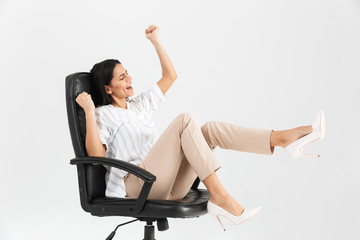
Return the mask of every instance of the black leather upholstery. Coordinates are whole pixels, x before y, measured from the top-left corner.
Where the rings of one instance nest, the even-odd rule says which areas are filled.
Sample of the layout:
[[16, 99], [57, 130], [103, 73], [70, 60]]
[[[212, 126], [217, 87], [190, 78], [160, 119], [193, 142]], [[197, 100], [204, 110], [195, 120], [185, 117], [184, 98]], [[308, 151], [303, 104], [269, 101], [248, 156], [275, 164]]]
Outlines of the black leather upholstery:
[[[75, 101], [78, 94], [85, 91], [91, 94], [90, 73], [80, 72], [66, 76], [66, 100], [68, 120], [72, 143], [76, 158], [72, 159], [70, 163], [77, 166], [79, 189], [81, 205], [84, 210], [96, 216], [129, 216], [152, 221], [157, 219], [170, 217], [173, 218], [182, 218], [197, 217], [207, 213], [206, 207], [209, 196], [207, 191], [202, 189], [198, 189], [199, 181], [198, 178], [192, 188], [184, 199], [172, 201], [166, 200], [147, 200], [147, 196], [156, 177], [142, 168], [118, 159], [114, 159], [103, 157], [88, 157], [85, 148], [85, 136], [86, 124], [84, 111]], [[113, 198], [105, 197], [105, 176], [106, 170], [103, 165], [113, 166], [131, 173], [141, 178], [144, 182], [144, 186], [140, 194], [138, 199], [122, 198]], [[94, 162], [101, 165], [93, 165]]]
[[[204, 205], [204, 201], [207, 203], [209, 197], [207, 191], [202, 189], [196, 190], [190, 190], [186, 197], [180, 200], [147, 200], [142, 211], [138, 214], [132, 215], [130, 216], [137, 217], [145, 217], [162, 218], [166, 217], [175, 218], [190, 218], [199, 216], [207, 213], [206, 205]], [[134, 203], [135, 199], [124, 199], [104, 197], [105, 198], [98, 198], [93, 201], [92, 204], [98, 204], [104, 206], [104, 207], [125, 204], [130, 204]], [[100, 216], [110, 216], [109, 214], [108, 213], [104, 215], [101, 213], [95, 213], [92, 215]], [[117, 213], [113, 213], [111, 216], [123, 216], [122, 214]]]
[[102, 198], [105, 197], [105, 190], [106, 186], [105, 181], [105, 177], [106, 169], [101, 165], [97, 165], [87, 164], [89, 165], [85, 165], [85, 169], [86, 183], [88, 187], [88, 200], [91, 201], [98, 198]]
[[66, 100], [67, 108], [68, 120], [72, 142], [76, 157], [82, 157], [86, 156], [85, 145], [85, 136], [86, 126], [85, 115], [83, 109], [77, 104], [75, 100], [78, 94], [84, 91], [88, 92], [90, 94], [92, 93], [90, 89], [90, 73], [75, 73], [77, 74], [69, 75], [66, 79]]

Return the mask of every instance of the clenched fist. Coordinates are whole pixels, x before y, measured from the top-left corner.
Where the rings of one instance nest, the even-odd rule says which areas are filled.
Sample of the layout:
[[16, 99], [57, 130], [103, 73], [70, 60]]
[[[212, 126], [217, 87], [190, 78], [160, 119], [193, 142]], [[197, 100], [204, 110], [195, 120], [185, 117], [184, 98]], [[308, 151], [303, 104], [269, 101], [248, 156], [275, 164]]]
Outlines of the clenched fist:
[[147, 38], [151, 41], [156, 41], [158, 40], [157, 36], [158, 36], [159, 29], [160, 28], [155, 25], [152, 25], [148, 27], [145, 31], [146, 38]]
[[84, 109], [85, 113], [91, 113], [95, 112], [95, 106], [93, 101], [92, 100], [91, 95], [84, 91], [77, 96], [76, 101], [80, 106]]

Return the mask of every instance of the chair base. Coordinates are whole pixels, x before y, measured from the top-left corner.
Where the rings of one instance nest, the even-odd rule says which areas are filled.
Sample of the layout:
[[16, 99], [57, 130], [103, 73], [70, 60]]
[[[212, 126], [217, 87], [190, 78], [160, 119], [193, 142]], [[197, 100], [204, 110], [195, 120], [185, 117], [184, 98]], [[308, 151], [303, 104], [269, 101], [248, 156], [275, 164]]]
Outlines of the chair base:
[[144, 228], [144, 239], [142, 240], [155, 240], [155, 229], [152, 222], [157, 221], [158, 230], [161, 231], [165, 231], [169, 229], [167, 218], [162, 218], [156, 219], [152, 218], [148, 219], [150, 218], [146, 219], [137, 219], [118, 225], [113, 232], [109, 233], [111, 234], [105, 239], [108, 240], [112, 240], [115, 235], [116, 230], [121, 226], [140, 220], [141, 221], [146, 221], [146, 224]]
[[142, 240], [155, 240], [155, 229], [153, 223], [155, 221], [157, 221], [157, 226], [159, 231], [165, 231], [169, 229], [168, 222], [167, 218], [159, 218], [161, 219], [157, 219], [145, 220], [146, 224], [144, 228], [144, 239]]

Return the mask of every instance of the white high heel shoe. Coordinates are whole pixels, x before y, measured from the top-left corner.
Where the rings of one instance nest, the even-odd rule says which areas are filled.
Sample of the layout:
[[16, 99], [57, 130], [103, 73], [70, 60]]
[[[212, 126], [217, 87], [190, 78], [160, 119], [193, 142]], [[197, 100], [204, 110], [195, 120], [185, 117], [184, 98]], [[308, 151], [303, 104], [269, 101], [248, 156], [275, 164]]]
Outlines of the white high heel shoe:
[[324, 111], [321, 109], [319, 112], [317, 117], [315, 121], [312, 125], [313, 131], [309, 134], [297, 140], [285, 147], [285, 152], [291, 156], [291, 157], [296, 158], [303, 156], [316, 156], [320, 157], [320, 155], [316, 154], [303, 153], [303, 150], [305, 146], [311, 143], [322, 140], [324, 138], [325, 132], [325, 122]]
[[243, 213], [239, 216], [236, 216], [228, 212], [222, 208], [213, 203], [209, 201], [208, 202], [207, 207], [208, 213], [209, 213], [218, 219], [219, 222], [224, 230], [225, 232], [226, 230], [224, 226], [220, 220], [219, 216], [221, 216], [225, 217], [231, 221], [234, 224], [238, 225], [242, 223], [248, 219], [253, 216], [259, 211], [261, 210], [261, 207], [259, 207], [251, 209], [244, 209]]

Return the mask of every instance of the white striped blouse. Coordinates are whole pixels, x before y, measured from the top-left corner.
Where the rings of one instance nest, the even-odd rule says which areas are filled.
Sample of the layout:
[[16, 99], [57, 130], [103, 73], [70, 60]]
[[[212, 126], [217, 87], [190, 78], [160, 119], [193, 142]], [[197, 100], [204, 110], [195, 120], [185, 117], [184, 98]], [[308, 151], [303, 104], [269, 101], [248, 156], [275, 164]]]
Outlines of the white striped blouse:
[[[95, 108], [96, 120], [101, 142], [106, 145], [106, 151], [105, 156], [126, 161], [136, 165], [140, 164], [145, 158], [152, 147], [159, 137], [151, 115], [158, 107], [160, 103], [165, 101], [166, 97], [155, 82], [148, 90], [141, 93], [127, 102], [127, 109], [116, 107], [110, 104]], [[113, 167], [103, 166], [108, 170], [105, 177], [106, 187], [105, 197], [126, 197], [125, 183], [123, 179], [127, 172]]]

